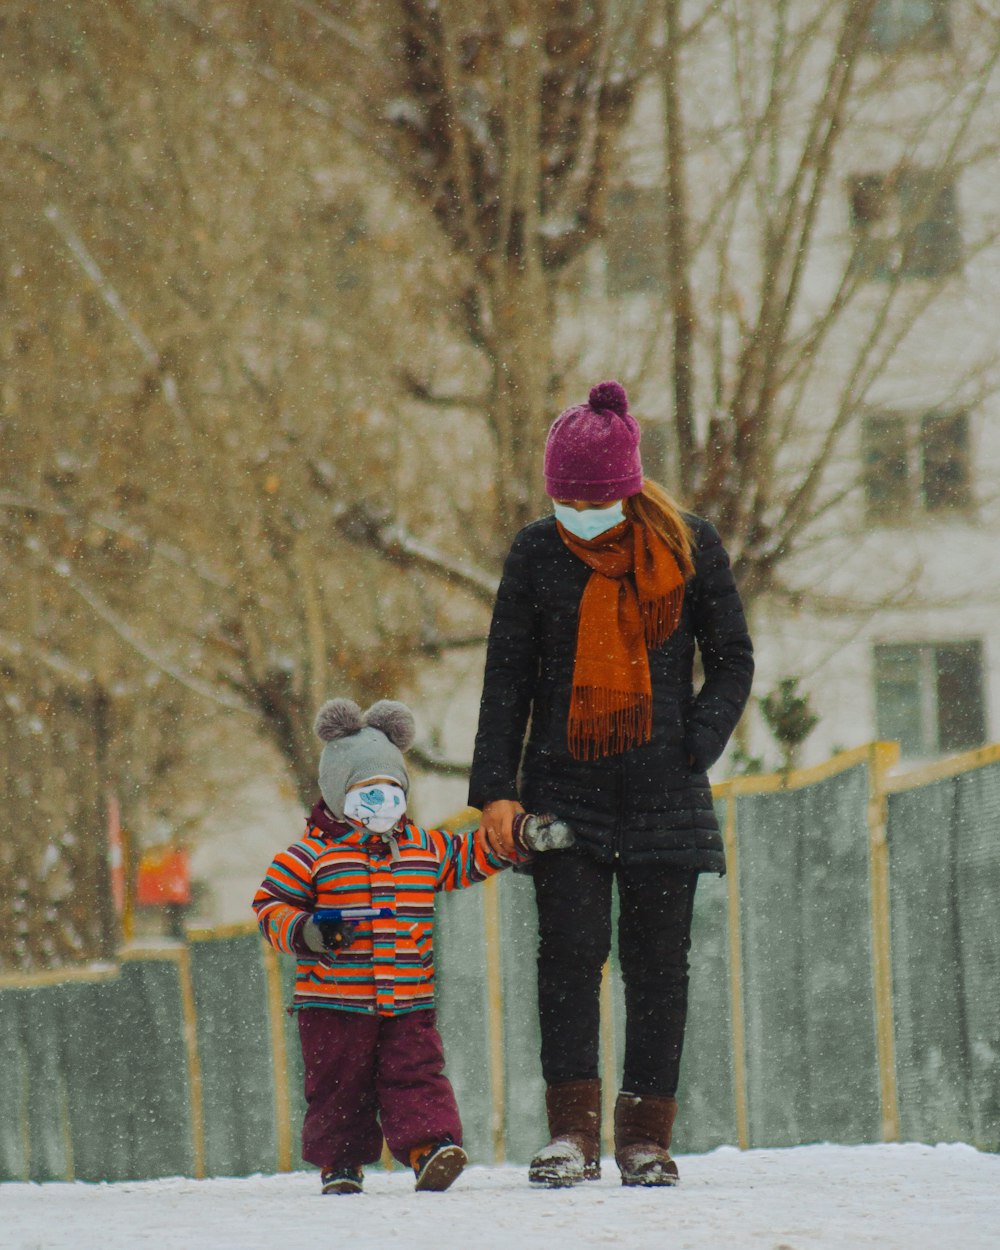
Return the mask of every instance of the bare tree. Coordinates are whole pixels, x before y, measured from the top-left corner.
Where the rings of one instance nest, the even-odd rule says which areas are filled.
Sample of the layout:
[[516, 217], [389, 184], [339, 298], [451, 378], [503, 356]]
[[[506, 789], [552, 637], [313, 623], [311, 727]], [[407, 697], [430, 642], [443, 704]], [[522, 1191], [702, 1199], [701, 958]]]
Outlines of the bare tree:
[[362, 0], [336, 6], [305, 0], [285, 0], [265, 14], [239, 6], [188, 6], [161, 0], [163, 8], [241, 61], [280, 83], [301, 109], [336, 118], [384, 165], [384, 176], [439, 227], [451, 262], [442, 275], [454, 327], [477, 354], [481, 365], [464, 373], [483, 380], [477, 392], [432, 362], [402, 362], [399, 372], [411, 396], [434, 410], [456, 406], [485, 424], [491, 440], [489, 475], [495, 484], [485, 527], [487, 557], [494, 562], [512, 533], [535, 513], [539, 502], [538, 459], [564, 373], [552, 355], [557, 295], [574, 276], [574, 264], [602, 233], [616, 145], [628, 121], [637, 84], [650, 67], [655, 6], [643, 0], [618, 5], [607, 0], [498, 0], [484, 5], [467, 0]]
[[[895, 55], [879, 51], [874, 0], [853, 0], [841, 7], [773, 1], [756, 7], [752, 19], [737, 3], [699, 4], [666, 0], [661, 87], [669, 292], [666, 299], [676, 487], [696, 509], [717, 518], [736, 554], [736, 566], [747, 601], [785, 592], [782, 569], [826, 540], [833, 524], [862, 515], [858, 474], [844, 465], [859, 462], [859, 424], [885, 378], [906, 369], [922, 333], [953, 318], [962, 271], [973, 272], [997, 239], [996, 223], [969, 212], [959, 243], [958, 192], [962, 181], [997, 158], [996, 134], [986, 118], [995, 92], [1000, 30], [984, 11], [956, 19], [949, 47], [918, 57], [903, 39]], [[996, 356], [990, 350], [941, 377], [935, 403], [981, 398], [996, 386]], [[708, 96], [702, 85], [706, 64], [726, 66], [723, 88]]]
[[[647, 242], [649, 265], [668, 275], [659, 312], [640, 327], [636, 380], [665, 379], [671, 396], [671, 485], [689, 506], [714, 518], [726, 534], [747, 601], [793, 593], [780, 571], [828, 540], [832, 518], [858, 512], [860, 477], [843, 466], [858, 459], [859, 424], [882, 383], [955, 297], [956, 283], [997, 240], [993, 222], [970, 214], [959, 247], [956, 186], [997, 155], [989, 117], [1000, 33], [984, 7], [974, 8], [948, 26], [928, 12], [929, 30], [904, 28], [898, 45], [879, 43], [886, 17], [874, 0], [851, 0], [843, 6], [773, 0], [749, 10], [734, 1], [663, 0], [662, 5], [400, 3], [332, 7], [312, 0], [285, 0], [282, 32], [293, 49], [311, 29], [346, 66], [335, 99], [373, 151], [390, 161], [441, 227], [454, 261], [453, 281], [460, 328], [487, 363], [486, 384], [480, 394], [436, 386], [432, 368], [404, 371], [413, 397], [438, 408], [453, 402], [487, 421], [494, 443], [496, 543], [463, 523], [466, 567], [386, 513], [359, 515], [355, 534], [395, 562], [439, 574], [485, 602], [498, 548], [537, 508], [541, 441], [568, 373], [554, 359], [553, 330], [585, 312], [588, 293], [578, 261], [624, 209], [608, 193], [622, 172], [625, 128], [637, 90], [660, 101], [662, 232]], [[985, 353], [942, 382], [938, 402], [972, 403], [995, 387], [995, 358]], [[293, 52], [281, 58], [286, 83], [322, 93], [323, 81]], [[619, 346], [614, 306], [590, 323]], [[221, 29], [204, 22], [202, 32], [238, 48], [238, 22]], [[267, 40], [257, 39], [254, 56], [277, 73]], [[647, 149], [657, 128], [647, 128], [629, 143]]]
[[[318, 702], [341, 690], [363, 699], [395, 693], [416, 658], [447, 643], [446, 619], [464, 625], [410, 575], [386, 578], [382, 559], [346, 538], [341, 527], [358, 498], [405, 500], [405, 516], [423, 525], [432, 507], [412, 486], [411, 464], [431, 432], [399, 410], [395, 360], [424, 354], [444, 323], [425, 273], [435, 260], [427, 238], [321, 119], [306, 116], [281, 90], [148, 5], [81, 5], [43, 16], [28, 3], [5, 10], [5, 84], [0, 125], [3, 165], [0, 355], [0, 542], [5, 556], [0, 597], [0, 695], [12, 717], [5, 730], [4, 876], [25, 926], [4, 958], [23, 965], [105, 953], [114, 945], [115, 918], [107, 913], [106, 805], [114, 793], [130, 825], [170, 806], [169, 779], [205, 780], [187, 744], [210, 740], [205, 721], [234, 716], [276, 745], [306, 802], [314, 797], [315, 751], [311, 722]], [[72, 927], [54, 928], [50, 912], [68, 881]], [[55, 874], [52, 857], [66, 831], [77, 841], [59, 857], [69, 876]]]

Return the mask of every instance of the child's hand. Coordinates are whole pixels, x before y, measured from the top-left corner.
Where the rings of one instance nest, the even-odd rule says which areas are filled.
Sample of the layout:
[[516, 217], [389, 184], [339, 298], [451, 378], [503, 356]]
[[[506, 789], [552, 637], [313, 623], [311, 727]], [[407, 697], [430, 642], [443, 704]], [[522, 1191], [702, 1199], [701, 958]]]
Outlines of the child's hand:
[[543, 852], [572, 849], [576, 844], [576, 838], [571, 828], [563, 821], [551, 815], [522, 815], [515, 817], [513, 828], [513, 838], [518, 851], [524, 856], [530, 856], [536, 852]]
[[318, 954], [333, 952], [345, 949], [351, 945], [356, 927], [353, 923], [346, 921], [315, 921], [311, 916], [303, 927], [302, 936], [308, 948]]

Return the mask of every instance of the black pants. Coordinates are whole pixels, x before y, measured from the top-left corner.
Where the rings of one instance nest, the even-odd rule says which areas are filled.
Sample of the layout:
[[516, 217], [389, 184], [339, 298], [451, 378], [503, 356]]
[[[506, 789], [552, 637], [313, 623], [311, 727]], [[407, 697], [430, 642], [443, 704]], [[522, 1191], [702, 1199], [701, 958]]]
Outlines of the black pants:
[[[573, 852], [550, 852], [536, 858], [533, 873], [539, 917], [538, 983], [542, 1070], [547, 1085], [599, 1076], [599, 997], [602, 968], [610, 953], [612, 882], [617, 869]], [[675, 1095], [687, 1014], [688, 956], [697, 873], [645, 868], [617, 870], [620, 909], [618, 937], [626, 1007], [626, 1037], [622, 1089], [637, 1094]]]

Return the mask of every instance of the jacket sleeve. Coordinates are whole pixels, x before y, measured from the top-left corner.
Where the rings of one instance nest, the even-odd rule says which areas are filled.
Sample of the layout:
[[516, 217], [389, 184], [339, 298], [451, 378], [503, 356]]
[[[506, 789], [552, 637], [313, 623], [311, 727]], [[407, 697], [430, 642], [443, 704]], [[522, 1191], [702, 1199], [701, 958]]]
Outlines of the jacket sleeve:
[[718, 760], [739, 720], [750, 693], [754, 668], [753, 651], [742, 605], [731, 569], [728, 555], [714, 526], [700, 519], [696, 528], [698, 541], [695, 556], [695, 577], [689, 582], [695, 635], [701, 655], [705, 680], [686, 719], [688, 748], [696, 771], [706, 771]]
[[510, 866], [510, 862], [497, 857], [491, 852], [483, 851], [472, 833], [456, 833], [439, 829], [430, 829], [427, 833], [438, 860], [438, 867], [435, 891], [462, 889], [480, 882]]
[[276, 856], [256, 893], [252, 905], [263, 937], [278, 950], [295, 955], [307, 955], [311, 953], [302, 936], [302, 929], [314, 909], [316, 896], [312, 875], [313, 857], [307, 846], [297, 843]]
[[522, 533], [515, 540], [505, 562], [489, 632], [479, 721], [470, 776], [469, 805], [481, 809], [489, 801], [518, 798], [517, 775], [538, 671], [539, 655], [539, 627], [538, 610], [530, 573], [530, 559]]

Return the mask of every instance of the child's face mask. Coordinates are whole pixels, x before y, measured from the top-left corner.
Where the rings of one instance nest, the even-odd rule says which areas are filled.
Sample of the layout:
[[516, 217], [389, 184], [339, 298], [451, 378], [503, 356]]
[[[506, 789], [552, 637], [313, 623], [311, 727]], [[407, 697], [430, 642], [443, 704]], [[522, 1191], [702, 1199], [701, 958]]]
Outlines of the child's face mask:
[[566, 530], [584, 540], [590, 541], [622, 522], [625, 518], [622, 501], [619, 500], [607, 507], [578, 510], [565, 504], [553, 501], [553, 509], [556, 517]]
[[345, 796], [344, 813], [347, 818], [375, 833], [384, 833], [391, 829], [406, 812], [406, 796], [402, 788], [395, 784], [379, 781], [353, 788]]

